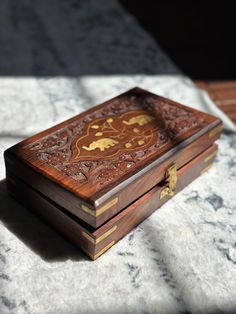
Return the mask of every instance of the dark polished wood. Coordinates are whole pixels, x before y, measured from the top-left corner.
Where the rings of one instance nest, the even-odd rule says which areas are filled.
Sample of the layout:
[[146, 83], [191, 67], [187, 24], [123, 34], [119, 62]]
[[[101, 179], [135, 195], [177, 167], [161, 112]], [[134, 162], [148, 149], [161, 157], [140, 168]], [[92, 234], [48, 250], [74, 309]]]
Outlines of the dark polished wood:
[[[15, 198], [41, 216], [56, 229], [72, 242], [80, 247], [90, 258], [95, 259], [101, 255], [124, 236], [137, 225], [163, 204], [170, 199], [170, 195], [160, 199], [160, 192], [162, 191], [164, 182], [161, 182], [144, 195], [123, 210], [99, 228], [93, 228], [67, 210], [59, 206], [55, 203], [17, 177], [11, 172], [7, 172], [7, 185], [9, 193]], [[214, 144], [200, 154], [177, 171], [177, 181], [176, 194], [190, 183], [202, 173], [207, 170], [212, 163], [217, 151], [217, 145]]]
[[5, 153], [5, 158], [7, 171], [13, 173], [15, 177], [21, 178], [32, 187], [89, 224], [94, 227], [98, 227], [164, 179], [166, 171], [174, 162], [179, 169], [212, 144], [219, 136], [222, 129], [222, 124], [221, 120], [208, 114], [190, 108], [138, 88], [135, 88], [52, 128], [25, 140], [9, 149]]
[[195, 82], [198, 87], [207, 91], [209, 95], [218, 107], [235, 123], [236, 123], [236, 81], [225, 81], [211, 82], [197, 81]]

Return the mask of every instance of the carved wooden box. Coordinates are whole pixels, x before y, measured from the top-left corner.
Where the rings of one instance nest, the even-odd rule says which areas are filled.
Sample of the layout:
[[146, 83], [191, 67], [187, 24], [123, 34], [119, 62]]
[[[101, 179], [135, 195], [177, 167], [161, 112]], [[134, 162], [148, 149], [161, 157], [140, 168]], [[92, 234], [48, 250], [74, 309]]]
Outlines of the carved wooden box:
[[64, 122], [27, 139], [5, 151], [8, 190], [16, 198], [39, 213], [70, 239], [81, 247], [91, 258], [95, 259], [172, 196], [198, 176], [211, 163], [216, 151], [215, 141], [219, 136], [223, 126], [220, 119], [148, 92], [139, 88], [135, 88]]

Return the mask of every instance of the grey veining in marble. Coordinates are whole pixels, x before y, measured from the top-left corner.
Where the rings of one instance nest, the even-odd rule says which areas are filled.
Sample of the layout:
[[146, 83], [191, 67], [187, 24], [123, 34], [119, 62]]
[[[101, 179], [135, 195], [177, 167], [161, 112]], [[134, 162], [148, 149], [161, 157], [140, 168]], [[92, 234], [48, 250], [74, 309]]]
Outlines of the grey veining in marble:
[[[236, 134], [225, 132], [219, 142], [219, 153], [213, 167], [171, 200], [95, 262], [91, 262], [78, 250], [34, 215], [6, 195], [5, 170], [2, 156], [0, 160], [0, 248], [0, 314], [11, 314], [144, 313], [236, 313]], [[80, 112], [133, 86], [139, 86], [196, 107], [208, 104], [207, 99], [178, 69], [161, 50], [148, 34], [143, 31], [133, 17], [129, 16], [114, 0], [54, 1], [13, 1], [0, 1], [0, 149], [1, 155], [6, 148], [28, 136]]]

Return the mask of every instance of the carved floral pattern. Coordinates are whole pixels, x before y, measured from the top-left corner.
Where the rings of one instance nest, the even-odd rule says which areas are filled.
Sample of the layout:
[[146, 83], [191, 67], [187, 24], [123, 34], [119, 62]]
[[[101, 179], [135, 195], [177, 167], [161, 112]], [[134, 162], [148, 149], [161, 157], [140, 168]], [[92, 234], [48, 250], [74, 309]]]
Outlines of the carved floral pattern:
[[[116, 180], [136, 166], [138, 166], [157, 155], [158, 151], [166, 145], [178, 141], [178, 138], [188, 131], [198, 129], [204, 126], [204, 119], [199, 117], [186, 107], [180, 107], [173, 104], [147, 92], [141, 93], [130, 93], [119, 97], [110, 102], [105, 108], [101, 108], [81, 119], [79, 119], [63, 128], [25, 147], [25, 148], [35, 152], [37, 158], [61, 172], [65, 175], [71, 177], [82, 184], [88, 181], [98, 187], [103, 187]], [[81, 138], [85, 136], [85, 130], [89, 130], [87, 139], [84, 144], [79, 142]], [[120, 129], [118, 124], [115, 122], [118, 118], [122, 119], [124, 128]], [[120, 149], [120, 142], [122, 142], [122, 149]], [[111, 151], [116, 153], [111, 156]]]
[[155, 131], [159, 128], [154, 117], [144, 111], [137, 111], [132, 110], [115, 117], [116, 118], [101, 118], [93, 120], [84, 130], [85, 135], [74, 137], [71, 147], [72, 153], [71, 162], [81, 160], [108, 159], [120, 155], [120, 153], [124, 151], [137, 150], [147, 147], [156, 136]]

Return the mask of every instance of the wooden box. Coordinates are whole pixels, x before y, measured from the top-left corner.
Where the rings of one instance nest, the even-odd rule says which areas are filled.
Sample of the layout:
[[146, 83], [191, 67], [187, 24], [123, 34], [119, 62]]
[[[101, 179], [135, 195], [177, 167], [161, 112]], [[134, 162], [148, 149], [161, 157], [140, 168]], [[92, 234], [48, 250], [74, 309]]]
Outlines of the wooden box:
[[5, 158], [8, 190], [10, 194], [27, 206], [37, 211], [67, 237], [80, 246], [91, 258], [95, 259], [177, 192], [192, 181], [209, 166], [216, 152], [215, 140], [218, 138], [223, 127], [221, 120], [208, 114], [201, 112], [138, 88], [135, 88], [127, 92], [47, 130], [27, 139], [5, 151]]

